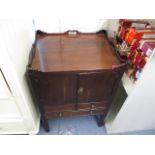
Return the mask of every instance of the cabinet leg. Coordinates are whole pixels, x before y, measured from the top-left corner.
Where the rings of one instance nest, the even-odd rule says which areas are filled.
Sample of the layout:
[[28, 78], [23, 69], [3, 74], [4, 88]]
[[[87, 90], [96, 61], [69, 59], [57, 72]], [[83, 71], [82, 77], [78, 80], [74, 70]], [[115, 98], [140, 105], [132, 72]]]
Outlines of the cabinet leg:
[[104, 115], [98, 115], [100, 116], [96, 115], [95, 114], [95, 118], [98, 126], [100, 127], [104, 125]]
[[45, 117], [41, 117], [41, 123], [44, 128], [46, 132], [49, 132], [50, 130], [49, 126], [48, 121]]

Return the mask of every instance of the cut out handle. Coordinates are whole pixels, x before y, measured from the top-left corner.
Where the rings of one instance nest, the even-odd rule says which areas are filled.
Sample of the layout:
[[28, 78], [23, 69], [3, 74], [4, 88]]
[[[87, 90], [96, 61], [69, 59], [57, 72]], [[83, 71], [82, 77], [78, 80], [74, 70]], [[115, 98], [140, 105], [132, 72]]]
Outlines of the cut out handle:
[[77, 30], [68, 30], [66, 33], [70, 36], [75, 36], [81, 33]]

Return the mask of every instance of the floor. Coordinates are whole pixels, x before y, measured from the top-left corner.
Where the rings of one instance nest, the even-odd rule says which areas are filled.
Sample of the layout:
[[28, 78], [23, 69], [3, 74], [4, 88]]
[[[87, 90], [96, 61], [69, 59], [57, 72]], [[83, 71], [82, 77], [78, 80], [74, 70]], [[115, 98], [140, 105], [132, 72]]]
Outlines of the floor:
[[[40, 128], [39, 135], [107, 135], [104, 125], [103, 127], [98, 127], [95, 120], [93, 116], [81, 116], [79, 117], [70, 117], [55, 119], [49, 120], [50, 130], [50, 132], [46, 132], [41, 126]], [[137, 131], [125, 133], [121, 133], [117, 135], [155, 135], [155, 129], [151, 130], [139, 131]]]
[[39, 134], [43, 134], [60, 135], [105, 135], [106, 133], [105, 129], [102, 127], [98, 127], [95, 121], [94, 117], [90, 116], [82, 116], [78, 117], [69, 117], [56, 119], [50, 120], [49, 119], [50, 131], [49, 133], [44, 131], [44, 130], [41, 126]]

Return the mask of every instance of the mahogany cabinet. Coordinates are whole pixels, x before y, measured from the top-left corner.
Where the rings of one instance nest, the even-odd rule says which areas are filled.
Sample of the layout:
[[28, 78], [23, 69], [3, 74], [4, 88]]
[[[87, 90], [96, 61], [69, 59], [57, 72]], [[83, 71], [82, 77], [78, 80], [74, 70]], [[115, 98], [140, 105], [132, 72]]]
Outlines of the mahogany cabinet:
[[120, 82], [121, 78], [126, 67], [126, 64], [120, 64], [120, 63], [109, 43], [109, 42], [106, 36], [102, 31], [97, 33], [82, 33], [75, 31], [67, 31], [66, 33], [54, 34], [45, 33], [37, 30], [36, 35], [36, 39], [35, 43], [32, 48], [28, 65], [27, 72], [35, 97], [39, 106], [41, 114], [41, 120], [44, 127], [46, 131], [49, 131], [48, 120], [49, 119], [57, 117], [73, 116], [84, 115], [95, 115], [99, 126], [102, 126], [104, 122], [104, 118], [111, 103], [114, 95]]

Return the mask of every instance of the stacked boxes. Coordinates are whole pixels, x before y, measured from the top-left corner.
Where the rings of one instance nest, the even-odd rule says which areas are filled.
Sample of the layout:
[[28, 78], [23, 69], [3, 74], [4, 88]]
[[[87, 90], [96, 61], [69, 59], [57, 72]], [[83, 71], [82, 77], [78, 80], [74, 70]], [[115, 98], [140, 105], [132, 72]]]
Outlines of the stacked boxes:
[[149, 23], [147, 21], [131, 20], [124, 19], [120, 19], [119, 22], [119, 26], [117, 36], [117, 41], [118, 39], [117, 43], [119, 44], [116, 45], [116, 49], [121, 58], [128, 58], [126, 57], [128, 52], [129, 52], [131, 47], [130, 44], [128, 44], [125, 40], [127, 35], [128, 37], [129, 33], [129, 30], [131, 34], [132, 30], [129, 28], [146, 28], [151, 27]]
[[140, 40], [136, 40], [133, 44], [130, 49], [130, 51], [132, 51], [136, 50], [136, 49], [141, 47], [142, 46], [144, 42], [155, 42], [155, 38], [143, 38]]
[[122, 43], [119, 44], [118, 42], [117, 47], [117, 52], [118, 50], [121, 56], [122, 53], [127, 55], [127, 61], [129, 62], [129, 66], [127, 72], [128, 76], [134, 81], [136, 81], [141, 73], [144, 67], [152, 53], [155, 47], [155, 28], [152, 27], [149, 23], [145, 21], [131, 20], [120, 19], [119, 22], [120, 25], [118, 29], [118, 35], [117, 33], [118, 38], [122, 40]]
[[145, 28], [150, 25], [148, 24], [150, 23], [143, 21], [135, 21], [137, 20], [133, 21], [133, 20], [120, 19], [119, 22], [120, 25], [118, 29], [118, 35], [123, 41], [125, 38], [125, 36], [128, 31], [130, 27], [141, 28]]
[[147, 38], [145, 37], [150, 38], [154, 38], [155, 36], [155, 28], [144, 28], [146, 29], [142, 28], [135, 28], [131, 27], [133, 28], [129, 28], [128, 32], [126, 34], [125, 38], [125, 42], [129, 45], [133, 45], [135, 41], [140, 40], [143, 38]]
[[144, 43], [144, 41], [142, 42], [141, 43], [138, 48], [134, 50], [129, 52], [128, 56], [128, 60], [130, 64], [128, 71], [128, 74], [134, 81], [137, 80], [145, 65], [149, 59], [149, 58], [153, 52], [153, 51], [155, 47], [155, 43], [154, 41], [152, 42], [148, 41], [150, 42], [145, 41]]

